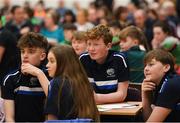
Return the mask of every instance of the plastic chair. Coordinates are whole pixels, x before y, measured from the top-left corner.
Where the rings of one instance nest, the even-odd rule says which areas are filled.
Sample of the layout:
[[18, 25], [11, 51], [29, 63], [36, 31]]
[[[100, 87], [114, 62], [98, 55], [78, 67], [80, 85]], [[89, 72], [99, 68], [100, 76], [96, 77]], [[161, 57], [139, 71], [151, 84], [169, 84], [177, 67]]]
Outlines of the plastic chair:
[[141, 101], [142, 100], [141, 97], [141, 91], [136, 88], [130, 87], [128, 87], [127, 96], [125, 100], [126, 101]]

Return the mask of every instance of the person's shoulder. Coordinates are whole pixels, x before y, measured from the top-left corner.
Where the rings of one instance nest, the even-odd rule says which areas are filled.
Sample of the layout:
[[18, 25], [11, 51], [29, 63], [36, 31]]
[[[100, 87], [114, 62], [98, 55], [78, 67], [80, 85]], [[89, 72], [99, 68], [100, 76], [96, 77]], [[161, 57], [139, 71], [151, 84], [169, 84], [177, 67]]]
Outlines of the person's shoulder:
[[85, 59], [90, 59], [90, 56], [88, 52], [84, 52], [86, 53], [82, 53], [79, 57], [80, 60]]
[[174, 74], [175, 75], [171, 75], [171, 78], [170, 76], [168, 80], [170, 84], [179, 85], [180, 87], [180, 82], [179, 84], [180, 80], [180, 75]]
[[180, 82], [179, 84], [180, 80], [180, 76], [176, 74], [171, 74], [164, 80], [166, 81], [166, 85], [169, 89], [180, 92]]
[[3, 81], [3, 85], [5, 85], [8, 80], [14, 80], [15, 81], [17, 77], [17, 75], [18, 77], [20, 73], [21, 74], [20, 70], [17, 70], [13, 71], [9, 73], [4, 77]]
[[109, 61], [111, 58], [111, 60], [116, 62], [116, 64], [120, 64], [118, 65], [123, 64], [124, 64], [125, 67], [127, 67], [127, 58], [125, 53], [124, 52], [116, 51], [110, 51], [109, 54], [110, 52], [109, 56], [110, 54]]
[[126, 54], [124, 52], [116, 51], [109, 51], [109, 53], [111, 56], [112, 57], [115, 59], [121, 59], [122, 60], [126, 59]]

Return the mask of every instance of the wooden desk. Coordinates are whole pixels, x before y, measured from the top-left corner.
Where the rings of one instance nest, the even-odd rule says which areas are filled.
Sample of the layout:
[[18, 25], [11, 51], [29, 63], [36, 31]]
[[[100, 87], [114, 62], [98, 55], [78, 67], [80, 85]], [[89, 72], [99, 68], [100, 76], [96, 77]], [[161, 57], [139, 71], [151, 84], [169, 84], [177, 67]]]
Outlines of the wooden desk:
[[142, 103], [140, 102], [126, 102], [131, 104], [135, 104], [139, 105], [133, 108], [125, 108], [113, 109], [105, 111], [100, 111], [100, 115], [112, 115], [116, 116], [114, 115], [128, 116], [135, 116], [139, 114], [137, 113], [140, 113], [142, 109]]

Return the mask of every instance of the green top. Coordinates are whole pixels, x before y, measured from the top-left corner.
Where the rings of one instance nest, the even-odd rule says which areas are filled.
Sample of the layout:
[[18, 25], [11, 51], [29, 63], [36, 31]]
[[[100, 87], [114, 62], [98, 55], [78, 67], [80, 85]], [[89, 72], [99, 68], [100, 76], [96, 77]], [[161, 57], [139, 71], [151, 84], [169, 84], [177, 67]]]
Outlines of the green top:
[[129, 65], [130, 75], [130, 82], [137, 83], [142, 83], [142, 82], [144, 78], [144, 65], [143, 60], [146, 53], [146, 52], [140, 49], [139, 46], [133, 46], [135, 47], [131, 47], [129, 50], [125, 51], [124, 52], [127, 57]]
[[65, 45], [71, 45], [71, 42], [67, 40], [62, 41], [60, 44]]
[[180, 42], [177, 38], [170, 36], [166, 38], [161, 45], [161, 47], [168, 51], [172, 53], [172, 54], [175, 58], [176, 59], [175, 62], [176, 64], [180, 65]]
[[[119, 43], [117, 44], [113, 46], [112, 46], [111, 50], [117, 51], [121, 50], [120, 49]], [[119, 37], [117, 36], [113, 36], [112, 43], [115, 43], [119, 41]]]

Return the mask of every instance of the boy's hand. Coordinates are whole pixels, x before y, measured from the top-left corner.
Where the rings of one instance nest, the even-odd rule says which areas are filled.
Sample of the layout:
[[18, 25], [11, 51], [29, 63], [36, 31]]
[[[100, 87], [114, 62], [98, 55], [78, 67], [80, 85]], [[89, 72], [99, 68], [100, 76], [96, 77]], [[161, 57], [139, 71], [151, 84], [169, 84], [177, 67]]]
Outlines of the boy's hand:
[[141, 86], [142, 90], [143, 91], [153, 91], [155, 89], [156, 85], [155, 83], [150, 80], [150, 79], [147, 78], [143, 80], [142, 87]]
[[21, 72], [24, 74], [30, 74], [34, 76], [38, 76], [38, 74], [42, 71], [40, 69], [28, 63], [22, 63], [21, 68]]

